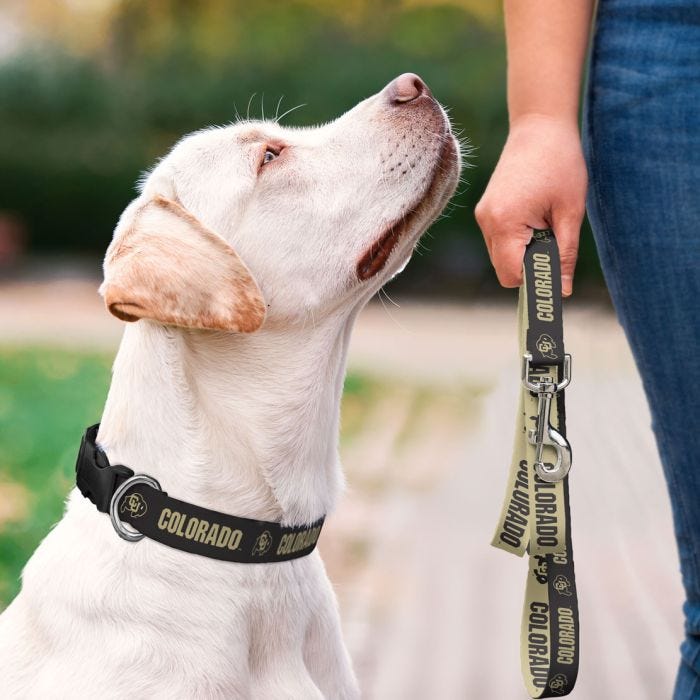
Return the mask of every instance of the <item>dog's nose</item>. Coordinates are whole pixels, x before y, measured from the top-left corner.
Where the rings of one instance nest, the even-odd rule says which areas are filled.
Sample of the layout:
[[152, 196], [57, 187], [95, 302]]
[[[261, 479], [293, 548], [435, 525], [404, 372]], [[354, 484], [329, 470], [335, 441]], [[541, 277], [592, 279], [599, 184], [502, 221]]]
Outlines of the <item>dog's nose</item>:
[[391, 82], [386, 88], [389, 99], [396, 104], [411, 102], [424, 94], [430, 96], [430, 91], [427, 86], [419, 76], [413, 73], [404, 73]]

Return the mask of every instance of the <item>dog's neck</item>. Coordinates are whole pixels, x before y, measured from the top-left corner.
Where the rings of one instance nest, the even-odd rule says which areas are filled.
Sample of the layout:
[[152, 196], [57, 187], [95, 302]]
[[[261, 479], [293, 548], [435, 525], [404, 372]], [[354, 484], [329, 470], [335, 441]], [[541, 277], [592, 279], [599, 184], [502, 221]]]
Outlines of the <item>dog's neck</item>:
[[295, 524], [312, 522], [332, 509], [344, 484], [337, 453], [339, 413], [348, 343], [354, 315], [345, 313], [296, 330], [263, 330], [248, 335], [185, 331], [142, 321], [127, 327], [114, 365], [113, 378], [98, 438], [112, 464], [120, 463], [159, 479], [163, 489], [176, 498], [236, 515]]

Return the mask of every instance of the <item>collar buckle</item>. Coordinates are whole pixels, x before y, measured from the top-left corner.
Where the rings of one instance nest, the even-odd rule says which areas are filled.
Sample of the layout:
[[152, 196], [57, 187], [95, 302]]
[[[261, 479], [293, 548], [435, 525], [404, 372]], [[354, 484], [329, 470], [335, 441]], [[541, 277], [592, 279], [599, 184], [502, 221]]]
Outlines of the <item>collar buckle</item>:
[[96, 443], [99, 423], [88, 428], [82, 438], [79, 452], [76, 463], [76, 484], [83, 496], [92, 502], [100, 512], [107, 513], [109, 509], [111, 497], [117, 487], [125, 480], [133, 476], [135, 471], [123, 465], [111, 465], [105, 454]]

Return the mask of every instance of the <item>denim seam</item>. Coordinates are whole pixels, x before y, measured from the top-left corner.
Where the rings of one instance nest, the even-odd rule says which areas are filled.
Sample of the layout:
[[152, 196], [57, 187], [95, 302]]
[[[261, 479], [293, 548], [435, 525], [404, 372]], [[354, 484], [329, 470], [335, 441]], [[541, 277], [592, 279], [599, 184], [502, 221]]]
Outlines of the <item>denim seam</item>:
[[[603, 197], [598, 180], [595, 175], [598, 169], [598, 141], [596, 137], [594, 111], [597, 99], [593, 88], [598, 66], [598, 44], [594, 38], [591, 53], [588, 79], [589, 85], [586, 107], [587, 125], [587, 133], [589, 144], [589, 153], [591, 176], [591, 188], [598, 210], [600, 235], [604, 243], [613, 274], [606, 278], [607, 285], [615, 287], [616, 299], [621, 308], [624, 317], [630, 318], [630, 309], [625, 294], [621, 293], [619, 283], [621, 267], [615, 246], [613, 244], [605, 208], [603, 204]], [[676, 509], [682, 529], [686, 532], [691, 532], [690, 523], [687, 516], [687, 506], [683, 492], [676, 480], [675, 474], [672, 469], [666, 469], [665, 473], [669, 486], [669, 491], [675, 493], [679, 507]], [[690, 547], [686, 554], [694, 571], [700, 571], [698, 556], [695, 547]], [[676, 545], [680, 555], [680, 548]]]
[[700, 657], [700, 645], [698, 645], [689, 660], [690, 662], [690, 666], [694, 669], [697, 662]]
[[593, 87], [595, 83], [595, 76], [597, 72], [598, 52], [597, 41], [594, 40], [591, 55], [589, 74], [589, 85], [587, 107], [587, 126], [590, 149], [591, 170], [592, 180], [591, 185], [598, 209], [601, 233], [605, 243], [606, 251], [614, 267], [614, 274], [611, 279], [606, 279], [609, 286], [612, 282], [616, 289], [616, 296], [619, 302], [624, 308], [625, 313], [629, 316], [629, 309], [623, 294], [621, 294], [618, 282], [620, 267], [615, 249], [612, 244], [602, 195], [595, 174], [598, 169], [597, 147], [598, 141], [595, 135], [595, 129], [593, 112], [596, 99], [595, 91]]
[[688, 664], [685, 660], [681, 661], [688, 666], [695, 676], [689, 689], [690, 692], [688, 696], [689, 700], [697, 697], [698, 691], [700, 688], [700, 676], [698, 676], [693, 664]]

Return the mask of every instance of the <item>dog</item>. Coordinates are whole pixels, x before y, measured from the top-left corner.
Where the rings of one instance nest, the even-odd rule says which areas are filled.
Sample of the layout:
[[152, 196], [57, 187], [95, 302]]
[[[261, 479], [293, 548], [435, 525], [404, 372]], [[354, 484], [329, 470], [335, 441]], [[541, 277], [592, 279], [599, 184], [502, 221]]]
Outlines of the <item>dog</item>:
[[[245, 121], [188, 134], [141, 182], [139, 196], [123, 211], [106, 254], [101, 292], [108, 310], [126, 323], [97, 439], [110, 461], [153, 476], [173, 497], [228, 514], [292, 525], [309, 524], [332, 512], [345, 484], [338, 458], [339, 412], [350, 332], [359, 311], [387, 280], [404, 269], [421, 234], [443, 210], [458, 182], [462, 155], [446, 114], [419, 76], [404, 74], [333, 122], [316, 128], [285, 128], [273, 121]], [[337, 603], [318, 551], [292, 561], [253, 564], [224, 562], [170, 548], [147, 538], [135, 544], [119, 539], [107, 517], [74, 488], [64, 514], [24, 567], [21, 592], [0, 617], [0, 688], [7, 699], [157, 698], [354, 699], [361, 693], [342, 638]]]

